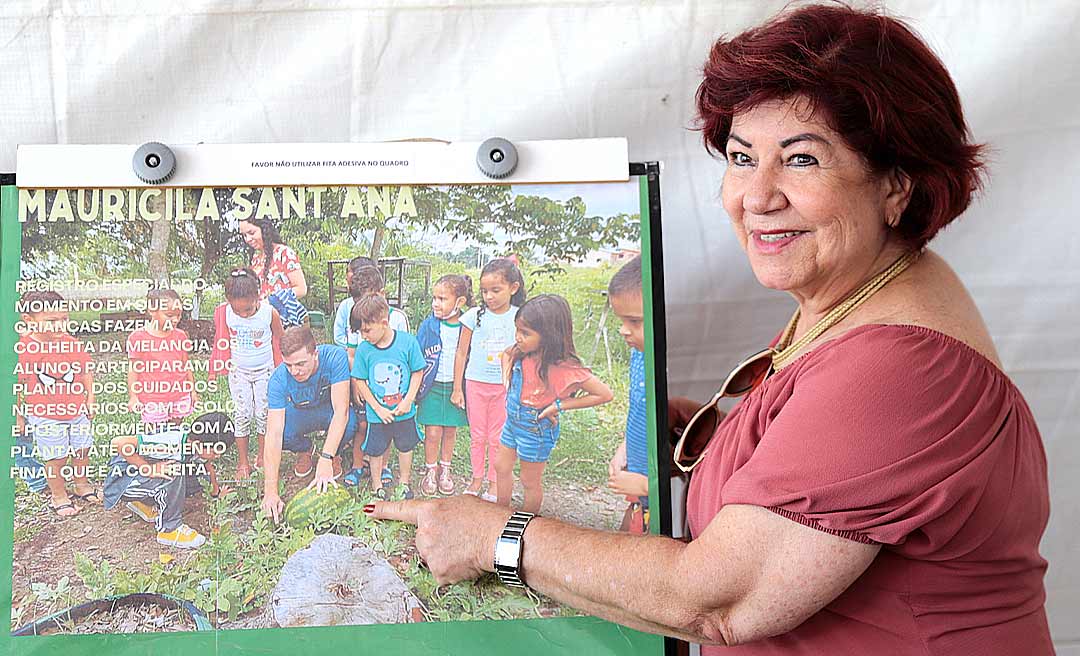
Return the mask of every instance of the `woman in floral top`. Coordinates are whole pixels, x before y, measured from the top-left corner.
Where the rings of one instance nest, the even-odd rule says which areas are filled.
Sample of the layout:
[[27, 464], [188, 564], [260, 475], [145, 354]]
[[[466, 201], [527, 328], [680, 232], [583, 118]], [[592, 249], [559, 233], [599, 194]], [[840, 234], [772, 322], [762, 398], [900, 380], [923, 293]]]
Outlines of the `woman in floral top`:
[[260, 298], [268, 300], [278, 311], [285, 325], [302, 325], [306, 319], [307, 311], [300, 301], [307, 293], [307, 282], [295, 251], [283, 242], [276, 228], [270, 220], [253, 218], [239, 221], [240, 232], [245, 242], [253, 250], [250, 266], [260, 280]]

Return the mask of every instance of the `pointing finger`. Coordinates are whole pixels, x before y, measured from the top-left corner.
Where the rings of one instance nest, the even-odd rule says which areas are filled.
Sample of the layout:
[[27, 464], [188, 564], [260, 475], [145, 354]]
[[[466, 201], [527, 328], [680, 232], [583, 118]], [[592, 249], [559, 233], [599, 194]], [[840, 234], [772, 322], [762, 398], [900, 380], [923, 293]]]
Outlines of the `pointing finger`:
[[383, 519], [401, 521], [416, 525], [421, 507], [428, 501], [418, 500], [405, 500], [403, 501], [382, 501], [372, 504], [374, 508], [370, 515], [377, 519]]

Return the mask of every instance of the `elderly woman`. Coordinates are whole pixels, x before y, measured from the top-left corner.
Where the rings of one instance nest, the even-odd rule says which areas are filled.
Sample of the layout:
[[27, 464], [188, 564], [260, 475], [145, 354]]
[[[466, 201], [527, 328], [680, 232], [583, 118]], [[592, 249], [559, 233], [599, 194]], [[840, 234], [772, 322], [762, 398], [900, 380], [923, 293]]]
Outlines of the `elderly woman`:
[[787, 328], [765, 327], [760, 338], [773, 346], [740, 365], [717, 396], [745, 394], [729, 415], [674, 404], [670, 412], [678, 425], [694, 416], [674, 454], [683, 468], [694, 468], [687, 508], [693, 541], [611, 534], [568, 526], [547, 518], [515, 520], [504, 533], [509, 511], [468, 498], [374, 505], [373, 516], [417, 523], [416, 546], [439, 581], [457, 581], [493, 570], [496, 545], [520, 541], [521, 555], [501, 555], [504, 580], [518, 574], [530, 587], [577, 608], [631, 627], [706, 643], [705, 653], [792, 654], [1052, 654], [1045, 613], [1043, 578], [1046, 566], [1037, 548], [1048, 517], [1047, 464], [1037, 427], [1021, 394], [1004, 373], [990, 336], [962, 283], [941, 257], [923, 248], [936, 232], [963, 212], [979, 184], [980, 148], [970, 142], [956, 89], [939, 59], [902, 22], [842, 6], [812, 6], [792, 11], [713, 47], [697, 97], [706, 145], [727, 159], [721, 199], [760, 284], [790, 293], [799, 306]]

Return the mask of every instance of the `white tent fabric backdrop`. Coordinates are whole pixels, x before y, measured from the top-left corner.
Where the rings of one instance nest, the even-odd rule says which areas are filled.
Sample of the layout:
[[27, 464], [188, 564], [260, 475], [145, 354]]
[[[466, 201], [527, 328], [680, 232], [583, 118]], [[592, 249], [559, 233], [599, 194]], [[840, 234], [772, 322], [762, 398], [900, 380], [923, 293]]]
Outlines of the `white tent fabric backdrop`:
[[[371, 141], [415, 137], [477, 140], [496, 135], [517, 139], [628, 136], [632, 160], [661, 159], [671, 391], [705, 398], [729, 367], [782, 325], [793, 301], [757, 285], [733, 237], [717, 197], [722, 164], [707, 157], [692, 126], [693, 96], [704, 57], [714, 39], [760, 22], [786, 3], [758, 0], [605, 2], [303, 1], [299, 0], [164, 2], [9, 0], [0, 5], [0, 171], [14, 171], [18, 143]], [[1080, 4], [1070, 0], [890, 0], [888, 13], [907, 19], [940, 55], [957, 81], [976, 140], [992, 145], [991, 178], [981, 200], [932, 244], [965, 279], [993, 333], [1007, 371], [1026, 395], [1042, 430], [1050, 466], [1053, 514], [1041, 549], [1050, 562], [1047, 609], [1059, 653], [1080, 655], [1080, 441], [1080, 235], [1076, 208], [1080, 206], [1080, 68], [1074, 38], [1080, 31]]]

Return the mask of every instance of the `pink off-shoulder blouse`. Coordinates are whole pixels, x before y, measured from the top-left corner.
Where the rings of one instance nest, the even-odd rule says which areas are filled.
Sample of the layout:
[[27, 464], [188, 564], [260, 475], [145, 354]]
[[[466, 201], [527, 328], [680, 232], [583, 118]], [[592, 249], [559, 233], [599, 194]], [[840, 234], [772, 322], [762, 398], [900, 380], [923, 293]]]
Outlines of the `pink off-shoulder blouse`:
[[804, 354], [742, 399], [718, 428], [705, 459], [693, 473], [687, 507], [691, 533], [698, 536], [725, 504], [754, 504], [818, 530], [882, 547], [874, 562], [844, 593], [795, 629], [783, 635], [730, 648], [704, 648], [704, 654], [865, 655], [931, 655], [960, 654], [1033, 656], [1053, 653], [1044, 608], [1044, 575], [1047, 565], [1037, 549], [1050, 513], [1046, 459], [1038, 428], [1023, 396], [1004, 373], [971, 347], [942, 333], [916, 326], [875, 324], [856, 328]]

